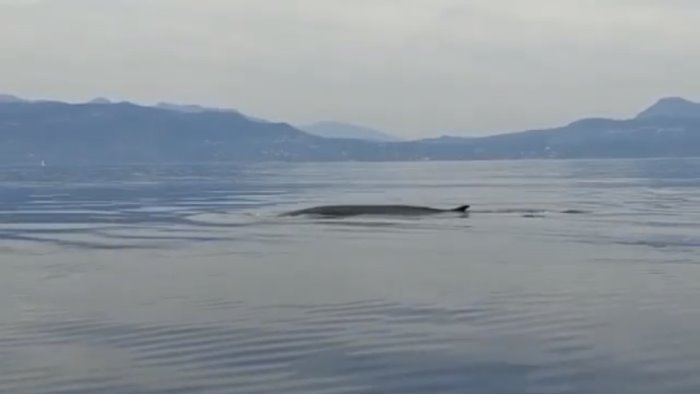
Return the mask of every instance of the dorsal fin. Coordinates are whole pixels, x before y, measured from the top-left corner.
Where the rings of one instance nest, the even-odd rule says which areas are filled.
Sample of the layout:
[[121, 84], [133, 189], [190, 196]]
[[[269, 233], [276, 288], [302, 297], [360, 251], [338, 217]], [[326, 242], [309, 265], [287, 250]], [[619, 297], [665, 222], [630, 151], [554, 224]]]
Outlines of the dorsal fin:
[[470, 207], [470, 205], [465, 205], [458, 207], [452, 210], [454, 211], [457, 212], [466, 212]]

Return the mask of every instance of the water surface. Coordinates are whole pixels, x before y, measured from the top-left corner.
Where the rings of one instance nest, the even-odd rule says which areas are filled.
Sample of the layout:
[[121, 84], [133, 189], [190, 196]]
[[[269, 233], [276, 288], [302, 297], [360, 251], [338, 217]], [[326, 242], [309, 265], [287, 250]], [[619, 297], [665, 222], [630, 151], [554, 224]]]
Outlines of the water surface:
[[[81, 168], [0, 168], [0, 393], [183, 393], [581, 393], [700, 393], [700, 160], [682, 160], [473, 162], [469, 163], [386, 163], [132, 166]], [[471, 203], [473, 212], [466, 218], [451, 215], [421, 218], [361, 217], [349, 219], [278, 218], [280, 212], [314, 205], [347, 203], [417, 204], [448, 208]]]

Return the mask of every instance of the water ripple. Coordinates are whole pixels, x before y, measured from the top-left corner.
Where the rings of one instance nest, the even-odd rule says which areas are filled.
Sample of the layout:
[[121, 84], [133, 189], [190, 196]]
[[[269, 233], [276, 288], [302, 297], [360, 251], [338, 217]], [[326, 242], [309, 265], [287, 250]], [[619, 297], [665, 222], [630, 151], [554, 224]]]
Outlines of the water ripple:
[[[700, 204], [699, 161], [672, 161], [429, 163], [216, 166], [195, 168], [186, 166], [0, 170], [0, 392], [41, 394], [348, 393], [430, 393], [675, 394], [699, 392], [700, 384], [699, 284]], [[286, 220], [275, 216], [287, 207], [329, 202], [378, 202], [447, 206], [470, 202], [475, 210], [465, 218], [357, 218], [346, 220]]]

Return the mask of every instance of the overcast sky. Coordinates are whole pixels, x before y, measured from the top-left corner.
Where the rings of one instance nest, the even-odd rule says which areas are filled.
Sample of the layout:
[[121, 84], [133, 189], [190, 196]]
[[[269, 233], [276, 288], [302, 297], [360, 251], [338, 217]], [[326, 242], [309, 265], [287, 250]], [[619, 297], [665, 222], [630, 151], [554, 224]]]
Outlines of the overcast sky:
[[700, 0], [0, 0], [0, 92], [30, 97], [82, 101], [98, 96], [147, 104], [164, 101], [231, 107], [256, 116], [293, 123], [336, 120], [375, 126], [407, 137], [447, 134], [475, 135], [564, 124], [584, 116], [629, 117], [662, 96], [682, 96], [696, 100], [700, 98]]

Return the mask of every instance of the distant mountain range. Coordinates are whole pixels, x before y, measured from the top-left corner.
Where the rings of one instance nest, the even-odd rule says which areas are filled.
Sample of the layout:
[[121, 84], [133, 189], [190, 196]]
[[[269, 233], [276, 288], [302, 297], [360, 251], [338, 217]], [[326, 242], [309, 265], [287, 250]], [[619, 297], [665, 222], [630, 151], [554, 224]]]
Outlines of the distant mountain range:
[[[159, 102], [154, 107], [156, 108], [179, 112], [190, 113], [219, 112], [224, 112], [235, 113], [255, 121], [262, 122], [268, 122], [265, 120], [248, 116], [234, 109], [230, 109], [209, 107], [191, 104], [177, 104], [165, 102]], [[88, 102], [88, 104], [113, 104], [115, 103], [105, 98], [99, 97]]]
[[328, 138], [335, 138], [358, 139], [370, 141], [395, 142], [401, 140], [400, 138], [378, 130], [368, 127], [345, 123], [330, 121], [323, 121], [308, 125], [300, 125], [295, 127], [308, 133]]
[[21, 102], [24, 101], [20, 98], [16, 96], [7, 94], [0, 94], [0, 103], [12, 103]]
[[700, 156], [700, 105], [680, 98], [667, 98], [661, 100], [632, 119], [622, 120], [595, 118], [579, 120], [563, 127], [471, 138], [449, 137], [407, 141], [370, 141], [361, 139], [320, 137], [283, 123], [255, 120], [236, 111], [162, 103], [155, 106], [143, 106], [125, 102], [114, 103], [104, 98], [81, 104], [72, 104], [54, 101], [31, 101], [8, 95], [0, 95], [0, 164], [37, 164], [43, 161], [48, 164], [150, 163], [179, 162], [244, 161], [323, 161], [467, 160], [551, 158], [630, 158]]
[[637, 117], [637, 119], [645, 119], [657, 117], [692, 118], [700, 118], [700, 103], [695, 103], [679, 97], [672, 97], [659, 100], [656, 104], [640, 113]]

